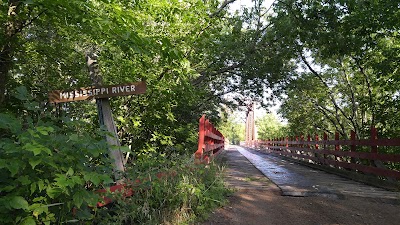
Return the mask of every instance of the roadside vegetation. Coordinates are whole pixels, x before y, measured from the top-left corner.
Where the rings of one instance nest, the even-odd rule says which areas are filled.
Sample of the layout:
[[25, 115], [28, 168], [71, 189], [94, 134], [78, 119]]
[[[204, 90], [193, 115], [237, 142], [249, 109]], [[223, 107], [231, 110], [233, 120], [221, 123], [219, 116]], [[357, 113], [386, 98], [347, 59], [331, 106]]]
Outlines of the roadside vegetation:
[[[222, 177], [222, 168], [213, 162], [206, 167], [203, 165], [193, 165], [193, 161], [186, 158], [178, 157], [166, 160], [164, 159], [144, 162], [132, 168], [129, 173], [132, 179], [139, 179], [144, 181], [137, 186], [134, 196], [130, 198], [121, 199], [116, 203], [109, 206], [97, 209], [93, 218], [95, 223], [102, 224], [192, 224], [206, 219], [211, 212], [224, 204], [227, 196], [230, 192], [224, 185]], [[161, 170], [165, 173], [165, 177], [157, 178]]]
[[[197, 147], [198, 119], [204, 114], [224, 131], [231, 141], [237, 143], [241, 132], [235, 119], [225, 119], [223, 115], [244, 106], [247, 100], [263, 102], [266, 108], [269, 102], [282, 101], [281, 115], [288, 121], [287, 132], [291, 134], [325, 132], [331, 135], [338, 131], [345, 139], [353, 129], [358, 138], [366, 138], [371, 125], [377, 127], [380, 137], [400, 137], [399, 31], [399, 7], [397, 1], [347, 0], [276, 0], [272, 8], [265, 7], [263, 0], [253, 1], [253, 7], [231, 14], [227, 9], [232, 1], [206, 0], [140, 0], [136, 1], [116, 0], [1, 0], [0, 6], [0, 223], [43, 224], [99, 220], [100, 216], [113, 223], [173, 223], [201, 215], [212, 205], [222, 201], [210, 191], [217, 183], [215, 193], [223, 193], [218, 177], [212, 179], [215, 169], [182, 170]], [[84, 57], [89, 54], [98, 54], [98, 70], [104, 85], [143, 81], [147, 82], [147, 91], [144, 95], [116, 97], [110, 100], [119, 138], [130, 173], [125, 175], [129, 178], [155, 176], [152, 169], [180, 171], [181, 175], [168, 179], [171, 184], [161, 182], [139, 193], [143, 200], [131, 198], [104, 209], [88, 213], [88, 206], [92, 206], [99, 200], [93, 190], [110, 186], [115, 180], [104, 137], [107, 133], [99, 126], [95, 101], [83, 101], [55, 104], [48, 103], [47, 92], [93, 86]], [[72, 209], [78, 209], [75, 218], [70, 218]], [[170, 198], [160, 199], [167, 191]], [[384, 149], [388, 152], [398, 152], [398, 149]], [[133, 212], [125, 211], [130, 206]]]
[[18, 88], [16, 96], [25, 106], [23, 120], [10, 114], [0, 113], [0, 128], [3, 132], [0, 145], [1, 149], [0, 156], [1, 192], [0, 203], [0, 223], [5, 224], [59, 224], [67, 222], [85, 224], [177, 224], [193, 222], [204, 218], [215, 208], [223, 204], [228, 191], [224, 186], [222, 178], [222, 167], [213, 163], [206, 165], [195, 165], [190, 156], [176, 153], [139, 157], [128, 165], [126, 172], [122, 175], [134, 192], [133, 197], [123, 198], [120, 192], [105, 195], [114, 199], [114, 203], [99, 208], [95, 207], [97, 203], [104, 201], [96, 191], [114, 185], [112, 163], [108, 156], [107, 146], [103, 136], [107, 134], [99, 129], [89, 132], [81, 127], [90, 126], [82, 121], [74, 121], [67, 117], [54, 117], [50, 114], [43, 113], [30, 98], [25, 88]]

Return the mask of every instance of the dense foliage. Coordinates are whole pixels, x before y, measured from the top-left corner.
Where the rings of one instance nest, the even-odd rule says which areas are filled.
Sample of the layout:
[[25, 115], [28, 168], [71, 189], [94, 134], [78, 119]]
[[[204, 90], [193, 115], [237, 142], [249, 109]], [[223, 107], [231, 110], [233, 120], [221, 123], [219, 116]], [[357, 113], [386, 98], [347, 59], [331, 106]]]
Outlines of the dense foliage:
[[230, 144], [240, 145], [240, 141], [244, 141], [245, 139], [245, 123], [239, 119], [240, 117], [237, 113], [233, 113], [224, 116], [221, 118], [221, 122], [218, 125], [218, 130], [224, 135], [225, 139], [229, 141]]
[[399, 137], [399, 114], [398, 107], [400, 102], [399, 93], [400, 88], [399, 59], [400, 54], [399, 22], [400, 8], [398, 2], [389, 0], [383, 1], [375, 1], [341, 0], [327, 1], [323, 0], [309, 1], [282, 0], [277, 2], [275, 6], [275, 14], [271, 19], [275, 25], [271, 30], [283, 49], [288, 49], [290, 53], [290, 60], [295, 61], [300, 67], [288, 79], [288, 85], [284, 85], [285, 93], [282, 99], [283, 105], [281, 112], [289, 121], [291, 129], [300, 133], [322, 131], [329, 133], [339, 132], [341, 136], [349, 138], [350, 130], [356, 131], [357, 137], [363, 138], [368, 137], [370, 125], [377, 127], [381, 135], [388, 137]]
[[[209, 96], [210, 89], [206, 86], [198, 90], [190, 84], [200, 74], [195, 70], [197, 61], [192, 55], [201, 47], [199, 41], [211, 41], [203, 36], [218, 32], [214, 27], [219, 27], [218, 18], [210, 20], [209, 13], [218, 9], [217, 1], [206, 3], [199, 1], [140, 1], [131, 3], [122, 1], [100, 1], [10, 1], [2, 3], [0, 22], [8, 27], [2, 34], [0, 67], [8, 71], [0, 71], [0, 76], [6, 82], [0, 82], [7, 90], [0, 92], [1, 110], [9, 111], [14, 104], [9, 94], [12, 89], [20, 85], [26, 86], [39, 102], [46, 101], [48, 91], [52, 90], [84, 87], [92, 84], [87, 72], [85, 54], [89, 51], [95, 51], [99, 56], [99, 63], [104, 84], [113, 84], [146, 80], [148, 87], [147, 95], [126, 97], [112, 99], [112, 104], [123, 144], [135, 146], [132, 150], [139, 153], [143, 151], [150, 152], [165, 151], [160, 146], [176, 146], [183, 143], [191, 144], [194, 140], [186, 141], [188, 131], [195, 135], [195, 122], [203, 112], [216, 113], [214, 97], [206, 101], [200, 101]], [[60, 107], [75, 119], [84, 119], [96, 126], [96, 116], [94, 103], [89, 102], [66, 103]], [[181, 146], [178, 150], [185, 152], [188, 146]], [[197, 20], [196, 26], [191, 25]]]
[[269, 113], [257, 120], [256, 121], [257, 132], [258, 136], [257, 139], [262, 140], [269, 140], [275, 138], [279, 138], [284, 137], [288, 135], [287, 127], [280, 121], [279, 120], [275, 114]]
[[84, 127], [88, 125], [81, 121], [73, 121], [65, 117], [55, 118], [39, 109], [37, 102], [32, 101], [24, 88], [19, 88], [16, 95], [26, 108], [21, 112], [22, 116], [18, 117], [9, 113], [0, 113], [0, 128], [2, 132], [0, 136], [0, 210], [0, 224], [40, 224], [61, 223], [73, 218], [72, 208], [88, 210], [88, 206], [96, 204], [101, 199], [93, 191], [113, 182], [111, 177], [112, 173], [110, 162], [106, 156], [106, 143], [94, 132], [88, 132]]
[[[263, 1], [254, 1], [254, 7], [244, 13], [235, 25], [236, 34], [237, 48], [231, 51], [224, 49], [224, 53], [228, 51], [231, 65], [242, 65], [234, 71], [229, 71], [229, 83], [239, 84], [241, 88], [229, 85], [241, 93], [256, 99], [262, 96], [265, 102], [278, 100], [282, 102], [281, 114], [289, 123], [291, 134], [326, 132], [331, 135], [338, 131], [341, 137], [348, 138], [352, 129], [358, 138], [367, 138], [371, 126], [377, 127], [381, 137], [399, 137], [399, 108], [400, 101], [399, 46], [399, 23], [400, 7], [396, 1], [350, 0], [318, 0], [314, 1], [302, 0], [276, 0], [273, 5], [273, 13], [263, 6]], [[244, 57], [244, 62], [237, 55]]]
[[[96, 106], [93, 101], [66, 103], [51, 105], [47, 103], [47, 91], [91, 86], [92, 82], [88, 74], [85, 55], [92, 52], [97, 53], [103, 85], [140, 81], [146, 81], [148, 89], [145, 95], [113, 98], [111, 104], [118, 129], [119, 138], [127, 151], [129, 166], [140, 169], [143, 163], [161, 164], [166, 158], [174, 162], [173, 155], [190, 155], [196, 150], [198, 119], [202, 113], [208, 113], [213, 120], [217, 119], [220, 96], [209, 80], [197, 82], [202, 76], [211, 76], [213, 69], [208, 69], [216, 55], [210, 50], [217, 44], [215, 37], [228, 36], [231, 31], [225, 18], [226, 11], [217, 0], [204, 1], [196, 0], [185, 1], [171, 0], [116, 1], [100, 0], [83, 1], [47, 0], [1, 0], [0, 5], [0, 121], [0, 170], [2, 182], [0, 186], [1, 214], [2, 223], [48, 224], [53, 222], [62, 223], [71, 218], [71, 209], [78, 209], [77, 219], [92, 218], [87, 207], [99, 200], [92, 191], [112, 183], [112, 165], [107, 158], [106, 145], [103, 137], [108, 134], [100, 130], [97, 120]], [[195, 201], [187, 201], [195, 208], [186, 212], [191, 215], [199, 214], [201, 207], [209, 207], [211, 202], [220, 201], [205, 190], [212, 189], [200, 175], [192, 175], [189, 185], [198, 185], [193, 189], [181, 187], [180, 193], [197, 196]], [[175, 194], [189, 174], [185, 173], [170, 188]], [[176, 210], [181, 206], [179, 201], [171, 205]], [[176, 201], [179, 196], [164, 196]], [[141, 176], [148, 172], [143, 170]]]

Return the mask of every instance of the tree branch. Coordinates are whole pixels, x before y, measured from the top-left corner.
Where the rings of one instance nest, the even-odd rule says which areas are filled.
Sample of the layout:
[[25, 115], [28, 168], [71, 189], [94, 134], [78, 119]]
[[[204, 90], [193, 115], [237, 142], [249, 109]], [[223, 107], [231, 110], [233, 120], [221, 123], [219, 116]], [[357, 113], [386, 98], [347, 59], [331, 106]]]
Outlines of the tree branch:
[[227, 6], [232, 3], [236, 1], [237, 0], [225, 0], [222, 4], [218, 9], [216, 12], [213, 13], [208, 17], [212, 18], [216, 16]]
[[[345, 136], [345, 129], [343, 124], [341, 122], [338, 113], [328, 109], [328, 108], [320, 104], [316, 101], [315, 102], [312, 98], [308, 98], [309, 101], [315, 106], [316, 110], [317, 110], [322, 113], [325, 117], [325, 118], [329, 120], [335, 128], [335, 130], [342, 134], [342, 136]], [[338, 126], [338, 124], [340, 126], [340, 130]], [[308, 95], [306, 94], [303, 92], [304, 95]], [[330, 114], [332, 115], [329, 115]]]
[[351, 122], [352, 121], [351, 118], [348, 117], [344, 111], [337, 103], [329, 86], [318, 72], [315, 71], [310, 64], [303, 55], [301, 50], [299, 50], [299, 55], [304, 63], [305, 63], [307, 67], [321, 82], [327, 89], [327, 91], [331, 100], [331, 101], [335, 107], [336, 111], [339, 111], [344, 117], [345, 118]]
[[372, 92], [372, 88], [370, 82], [370, 81], [367, 74], [366, 74], [364, 69], [361, 65], [358, 59], [354, 57], [352, 57], [359, 69], [361, 73], [364, 77], [365, 80], [367, 84], [369, 98], [369, 102], [371, 109], [371, 115], [372, 117], [371, 126], [374, 126], [375, 124], [375, 106], [373, 102]]
[[226, 67], [220, 69], [216, 71], [209, 73], [205, 72], [207, 71], [200, 72], [201, 76], [195, 79], [192, 83], [195, 87], [196, 86], [206, 79], [207, 77], [214, 76], [221, 74], [240, 67], [245, 63], [245, 60], [242, 60], [242, 61], [236, 64]]
[[339, 57], [339, 62], [340, 66], [342, 69], [343, 76], [346, 83], [349, 89], [350, 93], [351, 100], [352, 106], [352, 114], [351, 118], [352, 118], [351, 122], [355, 133], [356, 133], [357, 136], [359, 136], [359, 126], [357, 122], [357, 119], [358, 111], [355, 99], [355, 94], [352, 86], [350, 82], [348, 74], [347, 75], [346, 70], [344, 67], [343, 62]]
[[19, 26], [18, 29], [16, 29], [13, 35], [11, 36], [13, 36], [20, 32], [26, 27], [30, 25], [36, 20], [43, 14], [48, 10], [46, 9], [45, 9], [33, 18], [31, 20], [27, 21]]

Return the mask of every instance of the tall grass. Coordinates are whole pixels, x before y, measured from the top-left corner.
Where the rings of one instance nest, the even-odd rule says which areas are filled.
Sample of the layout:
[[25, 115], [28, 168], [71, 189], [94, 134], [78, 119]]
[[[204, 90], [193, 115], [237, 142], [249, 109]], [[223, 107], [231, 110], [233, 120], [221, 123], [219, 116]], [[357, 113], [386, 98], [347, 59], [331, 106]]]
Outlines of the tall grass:
[[[208, 213], [217, 207], [222, 205], [229, 190], [224, 187], [222, 176], [223, 167], [213, 163], [209, 165], [194, 165], [193, 161], [180, 158], [176, 158], [151, 166], [153, 163], [146, 162], [142, 163], [138, 163], [128, 171], [132, 180], [140, 179], [140, 183], [134, 186], [135, 194], [131, 197], [125, 199], [120, 197], [116, 203], [97, 210], [94, 222], [98, 224], [188, 224], [206, 218]], [[163, 177], [157, 178], [161, 171]]]

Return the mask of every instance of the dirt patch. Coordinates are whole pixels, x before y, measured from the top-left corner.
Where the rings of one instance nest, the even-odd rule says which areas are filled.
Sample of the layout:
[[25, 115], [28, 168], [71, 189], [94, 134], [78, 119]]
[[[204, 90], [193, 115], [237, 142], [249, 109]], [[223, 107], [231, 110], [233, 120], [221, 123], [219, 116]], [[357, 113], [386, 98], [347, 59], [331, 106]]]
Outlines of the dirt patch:
[[279, 189], [261, 190], [248, 190], [244, 189], [236, 192], [229, 198], [229, 203], [215, 212], [210, 217], [203, 225], [226, 224], [239, 225], [243, 224], [266, 225], [284, 224], [303, 225], [325, 225], [344, 224], [348, 225], [367, 224], [375, 225], [378, 224], [392, 225], [399, 224], [400, 218], [400, 205], [381, 202], [377, 200], [353, 197], [341, 199], [332, 199], [324, 197], [289, 197], [280, 195]]

